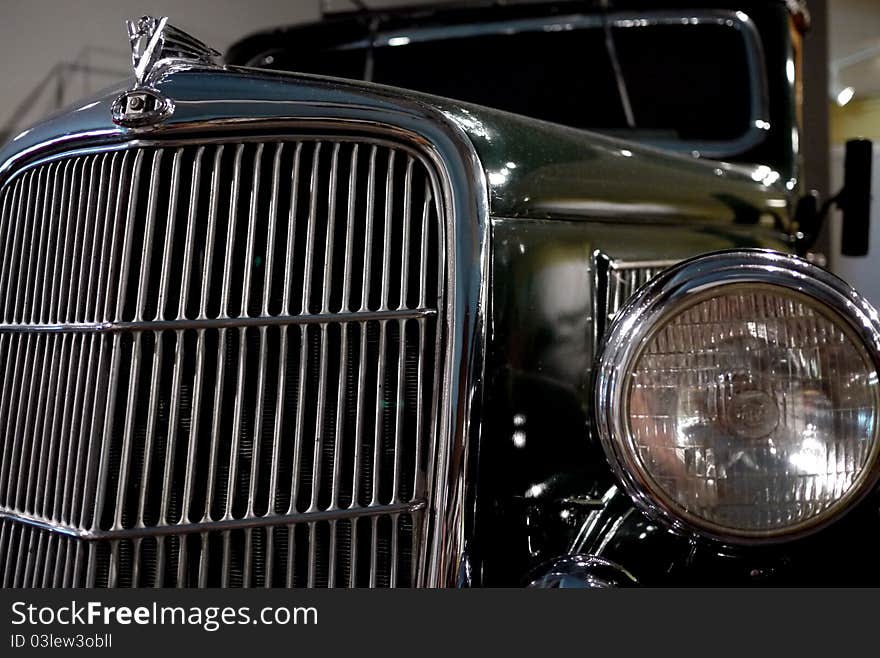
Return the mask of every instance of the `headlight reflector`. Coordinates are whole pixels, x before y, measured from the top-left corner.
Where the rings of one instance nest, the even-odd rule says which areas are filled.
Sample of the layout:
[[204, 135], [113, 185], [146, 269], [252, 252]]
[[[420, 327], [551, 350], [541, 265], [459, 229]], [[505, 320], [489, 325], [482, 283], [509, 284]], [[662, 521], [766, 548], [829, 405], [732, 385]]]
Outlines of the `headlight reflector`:
[[880, 398], [876, 361], [877, 313], [839, 280], [803, 261], [771, 252], [746, 251], [711, 255], [677, 266], [642, 289], [621, 312], [612, 327], [601, 359], [597, 391], [597, 424], [613, 466], [637, 501], [674, 524], [720, 538], [737, 540], [776, 539], [819, 525], [835, 516], [867, 489], [876, 471]]

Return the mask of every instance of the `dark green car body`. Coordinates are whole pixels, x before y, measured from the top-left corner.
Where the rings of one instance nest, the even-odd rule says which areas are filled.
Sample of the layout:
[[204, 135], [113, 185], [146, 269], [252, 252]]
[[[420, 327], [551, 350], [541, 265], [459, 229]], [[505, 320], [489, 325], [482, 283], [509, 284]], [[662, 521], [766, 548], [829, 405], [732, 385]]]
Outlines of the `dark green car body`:
[[[194, 68], [169, 74], [156, 87], [177, 104], [174, 117], [156, 129], [137, 130], [116, 126], [108, 120], [109, 104], [127, 85], [26, 131], [0, 152], [0, 185], [35, 158], [76, 148], [107, 146], [130, 140], [157, 143], [244, 129], [262, 133], [335, 121], [353, 128], [368, 123], [403, 133], [434, 150], [452, 175], [457, 261], [457, 377], [450, 395], [454, 424], [463, 435], [450, 454], [456, 476], [448, 491], [456, 511], [432, 522], [445, 528], [436, 544], [445, 563], [430, 584], [521, 585], [544, 563], [573, 553], [596, 556], [622, 567], [624, 576], [645, 584], [784, 582], [868, 582], [877, 578], [875, 522], [868, 502], [820, 535], [771, 548], [734, 548], [675, 534], [649, 520], [614, 486], [615, 480], [592, 428], [592, 369], [611, 307], [609, 279], [633, 268], [650, 272], [703, 253], [739, 248], [796, 249], [794, 209], [804, 188], [796, 145], [801, 138], [796, 99], [797, 21], [784, 2], [756, 2], [712, 3], [712, 11], [746, 11], [753, 15], [765, 44], [772, 125], [758, 151], [772, 154], [765, 160], [699, 158], [465, 102], [366, 82], [232, 66], [224, 70]], [[366, 28], [358, 17], [341, 26], [317, 26], [253, 37], [232, 49], [232, 65], [258, 64], [260, 54], [313, 34], [316, 44], [328, 30], [355, 32]], [[440, 26], [495, 19], [502, 8], [388, 15], [397, 33], [415, 21]], [[686, 15], [704, 3], [668, 2], [662, 9]], [[645, 11], [646, 3], [620, 2], [614, 10]], [[600, 11], [588, 3], [558, 3], [587, 13]], [[818, 573], [817, 564], [834, 564], [834, 573]], [[295, 47], [307, 54], [314, 44], [306, 40]], [[528, 8], [536, 16], [554, 2]], [[634, 272], [630, 292], [640, 281]]]

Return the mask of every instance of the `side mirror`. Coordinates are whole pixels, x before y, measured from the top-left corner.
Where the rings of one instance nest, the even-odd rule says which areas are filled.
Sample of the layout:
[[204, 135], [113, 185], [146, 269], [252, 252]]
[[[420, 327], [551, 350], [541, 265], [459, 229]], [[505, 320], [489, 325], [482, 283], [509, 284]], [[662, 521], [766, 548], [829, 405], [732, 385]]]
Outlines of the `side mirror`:
[[865, 256], [868, 252], [871, 203], [872, 169], [872, 141], [863, 139], [847, 140], [844, 164], [844, 187], [836, 202], [843, 212], [841, 254], [848, 256]]

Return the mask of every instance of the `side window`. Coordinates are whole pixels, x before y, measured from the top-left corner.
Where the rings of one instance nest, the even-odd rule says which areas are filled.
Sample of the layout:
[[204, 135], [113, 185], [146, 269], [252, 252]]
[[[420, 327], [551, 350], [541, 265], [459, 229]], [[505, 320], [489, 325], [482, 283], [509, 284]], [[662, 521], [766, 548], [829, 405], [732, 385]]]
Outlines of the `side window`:
[[749, 18], [732, 12], [708, 11], [681, 16], [668, 12], [637, 14], [616, 13], [545, 17], [539, 20], [498, 22], [382, 32], [376, 35], [372, 53], [368, 53], [364, 36], [316, 51], [290, 50], [266, 65], [289, 70], [372, 81], [490, 107], [577, 128], [592, 130], [685, 153], [698, 152], [709, 157], [723, 158], [745, 153], [762, 142], [770, 128], [766, 70], [761, 40]]
[[405, 45], [379, 47], [375, 53], [374, 81], [471, 102], [577, 127], [616, 128], [625, 126], [625, 119], [601, 29], [578, 29], [547, 32], [532, 31], [513, 34], [488, 34], [471, 37], [414, 42]]
[[637, 128], [643, 134], [656, 131], [658, 138], [726, 141], [739, 138], [750, 129], [751, 112], [750, 101], [755, 91], [750, 88], [748, 57], [742, 33], [732, 27], [711, 24], [693, 25], [666, 25], [614, 27], [614, 40]]

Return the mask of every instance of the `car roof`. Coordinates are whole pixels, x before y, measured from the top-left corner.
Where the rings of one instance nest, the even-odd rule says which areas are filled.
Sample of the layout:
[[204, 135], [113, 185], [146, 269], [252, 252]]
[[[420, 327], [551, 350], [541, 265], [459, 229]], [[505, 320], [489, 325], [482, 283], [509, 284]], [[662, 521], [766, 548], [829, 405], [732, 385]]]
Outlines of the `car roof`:
[[535, 0], [502, 2], [488, 0], [480, 2], [449, 2], [347, 11], [328, 14], [318, 21], [281, 27], [252, 34], [233, 44], [227, 52], [226, 59], [231, 64], [247, 64], [257, 55], [273, 48], [293, 48], [304, 51], [314, 48], [327, 49], [368, 39], [372, 33], [490, 21], [524, 19], [596, 11], [667, 11], [705, 9], [712, 10], [737, 10], [762, 9], [769, 6], [786, 7], [801, 18], [800, 24], [805, 28], [809, 20], [802, 0], [557, 0], [545, 1]]

